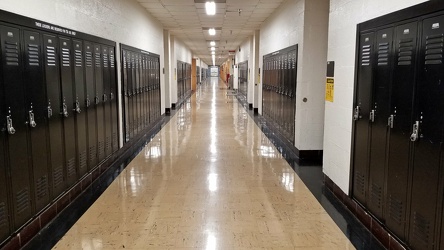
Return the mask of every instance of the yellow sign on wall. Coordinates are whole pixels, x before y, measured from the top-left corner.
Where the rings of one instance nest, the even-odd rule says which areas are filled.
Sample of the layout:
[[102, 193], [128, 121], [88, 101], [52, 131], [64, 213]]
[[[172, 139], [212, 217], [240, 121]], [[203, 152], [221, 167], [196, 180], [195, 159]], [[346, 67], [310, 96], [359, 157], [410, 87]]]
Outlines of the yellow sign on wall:
[[326, 93], [325, 100], [331, 102], [333, 102], [334, 98], [334, 78], [327, 78], [326, 81]]

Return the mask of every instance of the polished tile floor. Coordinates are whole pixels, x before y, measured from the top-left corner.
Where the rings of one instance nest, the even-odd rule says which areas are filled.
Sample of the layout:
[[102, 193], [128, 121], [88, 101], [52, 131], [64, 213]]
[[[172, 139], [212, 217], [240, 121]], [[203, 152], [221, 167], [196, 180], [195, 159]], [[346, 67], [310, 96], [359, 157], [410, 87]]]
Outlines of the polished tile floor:
[[56, 245], [54, 249], [278, 249], [355, 249], [350, 242], [304, 184], [298, 176], [233, 96], [227, 96], [226, 86], [215, 77], [198, 88], [190, 101], [186, 102], [165, 127], [158, 133]]

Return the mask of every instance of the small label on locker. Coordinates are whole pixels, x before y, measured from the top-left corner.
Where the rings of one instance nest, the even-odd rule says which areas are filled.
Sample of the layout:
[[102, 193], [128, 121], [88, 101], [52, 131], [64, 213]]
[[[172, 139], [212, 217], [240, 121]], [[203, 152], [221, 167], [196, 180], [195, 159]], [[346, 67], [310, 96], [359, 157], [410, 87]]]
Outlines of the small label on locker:
[[8, 32], [7, 34], [9, 37], [13, 37], [13, 33], [12, 32]]
[[410, 32], [410, 30], [409, 29], [405, 29], [403, 33], [405, 34], [409, 34]]
[[34, 41], [35, 39], [35, 37], [34, 36], [30, 36], [30, 40]]
[[79, 44], [76, 44], [76, 47], [79, 48]]
[[365, 42], [368, 42], [369, 40], [369, 38], [367, 36], [365, 39]]
[[440, 27], [440, 23], [436, 23], [432, 24], [432, 29], [438, 29]]
[[67, 46], [67, 43], [65, 42], [62, 44], [65, 46]]
[[387, 34], [383, 34], [382, 37], [383, 38], [387, 38]]
[[48, 43], [52, 43], [52, 40], [50, 39], [48, 39]]

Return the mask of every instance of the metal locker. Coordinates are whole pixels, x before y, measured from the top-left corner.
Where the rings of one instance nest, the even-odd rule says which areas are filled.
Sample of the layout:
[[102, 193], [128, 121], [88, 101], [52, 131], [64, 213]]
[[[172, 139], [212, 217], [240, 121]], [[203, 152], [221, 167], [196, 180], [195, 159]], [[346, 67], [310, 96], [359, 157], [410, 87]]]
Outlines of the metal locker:
[[112, 121], [111, 104], [110, 95], [111, 91], [110, 80], [109, 54], [108, 46], [102, 46], [102, 55], [103, 63], [102, 61], [103, 69], [103, 90], [102, 100], [104, 107], [104, 123], [105, 145], [105, 157], [111, 156], [112, 152]]
[[88, 150], [87, 145], [87, 119], [86, 94], [85, 71], [85, 64], [84, 55], [85, 53], [82, 41], [77, 40], [73, 40], [74, 64], [75, 62], [74, 75], [74, 96], [73, 111], [75, 118], [76, 151], [77, 165], [77, 172], [81, 178], [88, 170], [88, 158], [87, 154]]
[[59, 37], [60, 55], [60, 63], [62, 99], [61, 108], [61, 114], [63, 118], [64, 136], [64, 150], [67, 184], [71, 185], [77, 180], [77, 173], [76, 169], [77, 163], [75, 143], [76, 142], [75, 131], [74, 108], [75, 110], [73, 89], [74, 87], [73, 78], [72, 45], [71, 39]]
[[105, 158], [105, 132], [104, 115], [105, 117], [104, 110], [104, 104], [102, 101], [104, 95], [103, 76], [103, 68], [102, 61], [101, 46], [97, 44], [94, 44], [94, 74], [96, 91], [95, 102], [96, 106], [97, 126], [97, 156], [99, 164]]
[[130, 67], [131, 77], [130, 85], [131, 97], [132, 104], [131, 107], [131, 114], [132, 120], [131, 118], [132, 128], [132, 134], [134, 138], [138, 133], [137, 128], [137, 103], [136, 90], [135, 92], [136, 86], [136, 77], [137, 77], [135, 72], [136, 70], [136, 66], [135, 53], [131, 52], [131, 69]]
[[109, 47], [109, 55], [110, 77], [110, 92], [111, 112], [112, 138], [112, 152], [116, 152], [119, 148], [119, 139], [118, 122], [119, 124], [118, 117], [118, 111], [117, 92], [117, 88], [115, 60], [115, 48], [113, 47]]
[[50, 171], [48, 167], [48, 150], [46, 141], [47, 139], [47, 122], [46, 118], [47, 114], [46, 95], [44, 77], [42, 51], [42, 37], [38, 32], [23, 30], [24, 54], [24, 77], [26, 102], [25, 105], [27, 109], [28, 119], [27, 124], [29, 128], [29, 135], [31, 162], [33, 174], [33, 198], [35, 211], [38, 212], [49, 203], [50, 199], [49, 175]]
[[157, 81], [156, 85], [157, 93], [157, 117], [155, 118], [159, 118], [161, 115], [161, 96], [160, 79], [160, 64], [159, 59], [160, 58], [156, 57], [156, 65], [157, 71], [156, 69]]
[[13, 221], [14, 229], [18, 229], [22, 225], [31, 217], [32, 213], [31, 204], [32, 196], [31, 191], [30, 172], [28, 159], [29, 155], [28, 149], [27, 130], [27, 107], [25, 107], [23, 79], [23, 62], [21, 55], [20, 31], [16, 28], [5, 26], [0, 26], [0, 32], [2, 56], [2, 79], [4, 91], [4, 108], [3, 113], [5, 122], [2, 129], [7, 135], [6, 139], [7, 151], [5, 154], [7, 162], [9, 166], [9, 175], [11, 179], [11, 186]]
[[368, 208], [378, 219], [383, 220], [383, 212], [385, 197], [384, 192], [385, 188], [386, 166], [386, 151], [388, 127], [388, 119], [390, 116], [390, 89], [392, 65], [393, 54], [392, 50], [393, 34], [393, 29], [389, 28], [381, 30], [376, 33], [376, 39], [375, 54], [377, 54], [377, 59], [375, 58], [375, 65], [373, 73], [373, 90], [370, 114], [370, 146], [369, 179], [369, 187], [367, 201]]
[[141, 115], [141, 104], [140, 85], [140, 69], [141, 71], [140, 62], [140, 55], [137, 53], [135, 53], [135, 86], [134, 90], [136, 95], [135, 97], [136, 105], [136, 130], [137, 128], [136, 134], [138, 134], [142, 131], [141, 124], [141, 120], [142, 122]]
[[413, 166], [412, 173], [410, 218], [409, 233], [409, 245], [414, 249], [435, 249], [438, 239], [436, 233], [438, 230], [438, 203], [442, 202], [443, 192], [439, 188], [443, 168], [442, 163], [442, 150], [444, 123], [444, 86], [442, 83], [444, 80], [444, 74], [443, 55], [444, 49], [443, 45], [444, 41], [444, 16], [440, 16], [432, 18], [425, 19], [422, 24], [421, 51], [418, 61], [420, 64], [418, 75], [415, 97], [415, 107], [412, 128], [412, 133], [410, 138], [414, 145]]
[[87, 118], [87, 136], [88, 150], [87, 154], [88, 162], [88, 170], [92, 169], [98, 164], [97, 151], [97, 126], [96, 103], [96, 92], [94, 72], [94, 49], [93, 45], [89, 42], [84, 42], [85, 56], [85, 74], [86, 96], [85, 104], [86, 108]]
[[45, 73], [47, 98], [46, 107], [46, 113], [48, 121], [48, 128], [50, 155], [51, 176], [50, 181], [52, 188], [52, 197], [54, 198], [64, 191], [66, 185], [64, 176], [63, 139], [63, 124], [62, 117], [60, 114], [60, 108], [62, 104], [61, 99], [59, 60], [58, 40], [56, 36], [45, 34], [43, 37], [45, 64]]
[[410, 138], [413, 97], [413, 91], [415, 83], [415, 66], [417, 43], [417, 22], [405, 24], [395, 27], [394, 49], [394, 58], [392, 78], [390, 113], [388, 118], [389, 132], [388, 164], [387, 168], [385, 214], [385, 222], [389, 229], [395, 233], [401, 240], [406, 240], [406, 224], [408, 175], [409, 171], [410, 161], [409, 153], [410, 149]]
[[128, 92], [128, 107], [127, 112], [128, 110], [129, 137], [131, 140], [134, 136], [134, 123], [133, 100], [133, 91], [132, 87], [133, 83], [133, 72], [132, 67], [133, 69], [133, 57], [132, 52], [128, 51], [127, 52], [127, 70], [128, 80], [127, 84]]
[[142, 89], [143, 97], [144, 117], [144, 126], [146, 129], [149, 125], [149, 109], [147, 93], [147, 82], [148, 76], [147, 72], [148, 64], [148, 60], [149, 56], [148, 55], [144, 55], [143, 60], [143, 74]]
[[353, 172], [353, 197], [362, 204], [366, 205], [367, 201], [366, 201], [368, 189], [369, 150], [369, 122], [370, 114], [371, 88], [373, 79], [372, 72], [372, 66], [374, 58], [374, 33], [368, 33], [366, 34], [361, 34], [360, 37], [359, 52], [357, 88], [354, 112], [353, 116], [355, 121], [354, 134], [354, 152], [353, 163], [354, 167]]
[[122, 83], [124, 99], [124, 120], [125, 132], [125, 141], [128, 142], [130, 138], [130, 132], [129, 134], [130, 129], [129, 120], [129, 99], [128, 78], [128, 66], [129, 62], [128, 57], [126, 50], [122, 50], [122, 57], [123, 63], [122, 67], [123, 69], [122, 74], [123, 80], [122, 78]]

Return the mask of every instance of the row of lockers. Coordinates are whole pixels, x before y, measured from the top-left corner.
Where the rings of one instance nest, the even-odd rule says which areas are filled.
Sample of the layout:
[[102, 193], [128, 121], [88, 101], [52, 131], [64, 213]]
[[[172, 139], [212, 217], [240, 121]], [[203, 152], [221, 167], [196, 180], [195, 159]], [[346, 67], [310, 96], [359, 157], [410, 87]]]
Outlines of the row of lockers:
[[178, 61], [177, 64], [177, 84], [178, 100], [182, 100], [191, 90], [191, 64], [180, 61]]
[[296, 107], [297, 65], [297, 44], [284, 49], [264, 56], [263, 61], [263, 115], [274, 123], [275, 127], [278, 128], [280, 133], [287, 138], [290, 142], [294, 143], [295, 137], [295, 121]]
[[[118, 149], [117, 88], [115, 60], [115, 43], [70, 31], [62, 34], [50, 30], [45, 31], [38, 26], [34, 27], [24, 26], [7, 23], [0, 23], [1, 58], [0, 85], [0, 243], [9, 236], [102, 161]], [[1, 12], [3, 17], [11, 15]]]
[[244, 61], [246, 62], [239, 63], [238, 68], [238, 92], [244, 96], [246, 97], [248, 93], [248, 61]]
[[159, 55], [157, 55], [124, 45], [121, 45], [121, 57], [123, 61], [122, 68], [122, 82], [124, 106], [125, 141], [129, 141], [141, 132], [152, 125], [161, 115], [161, 108], [160, 104], [161, 100], [160, 85], [160, 66]]
[[444, 95], [444, 66], [443, 61], [444, 27], [444, 15], [417, 17], [397, 23], [387, 23], [381, 28], [358, 30], [357, 74], [356, 83], [354, 118], [353, 157], [352, 164], [353, 176], [352, 191], [353, 197], [398, 238], [412, 249], [444, 249], [443, 209], [444, 181], [443, 169]]

